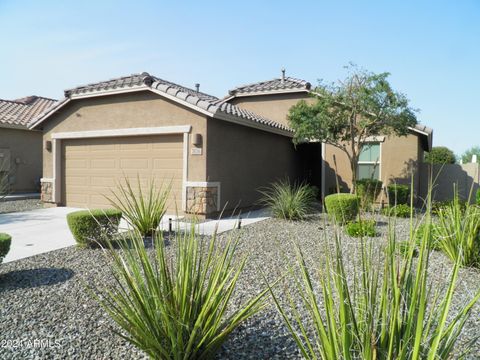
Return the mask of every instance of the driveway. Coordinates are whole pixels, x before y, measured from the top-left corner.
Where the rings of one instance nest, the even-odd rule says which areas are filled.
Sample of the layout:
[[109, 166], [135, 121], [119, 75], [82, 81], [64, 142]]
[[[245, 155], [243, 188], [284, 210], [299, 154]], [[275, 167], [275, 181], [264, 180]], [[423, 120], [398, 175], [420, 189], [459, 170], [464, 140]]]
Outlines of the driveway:
[[74, 245], [75, 241], [70, 232], [66, 220], [66, 215], [71, 212], [77, 210], [76, 208], [58, 207], [21, 212], [2, 214], [0, 216], [0, 232], [9, 233], [12, 237], [12, 242], [10, 250], [3, 262], [8, 262]]
[[[12, 242], [10, 250], [3, 262], [8, 262], [75, 245], [75, 243], [66, 221], [66, 214], [81, 209], [65, 207], [56, 207], [52, 208], [41, 209], [22, 212], [2, 214], [0, 216], [0, 231], [12, 235]], [[237, 228], [239, 221], [244, 226], [267, 219], [269, 215], [267, 211], [263, 209], [246, 213], [241, 216], [235, 216], [201, 222], [195, 226], [195, 232], [204, 235], [211, 235], [215, 232], [219, 233]], [[188, 221], [184, 222], [182, 218], [178, 218], [166, 214], [160, 225], [161, 230], [169, 230], [169, 217], [172, 221], [172, 230], [190, 231], [192, 225]], [[125, 230], [128, 226], [123, 219], [119, 228]]]

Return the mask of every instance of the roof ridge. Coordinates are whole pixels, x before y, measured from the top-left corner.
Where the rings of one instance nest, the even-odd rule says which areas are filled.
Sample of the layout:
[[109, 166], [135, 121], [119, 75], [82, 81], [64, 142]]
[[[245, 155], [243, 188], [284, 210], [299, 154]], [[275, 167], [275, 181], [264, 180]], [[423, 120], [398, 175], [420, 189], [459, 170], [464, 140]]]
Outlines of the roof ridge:
[[237, 94], [245, 93], [266, 92], [270, 91], [296, 89], [301, 89], [310, 90], [311, 86], [310, 82], [305, 80], [289, 76], [280, 78], [276, 77], [272, 79], [268, 80], [264, 80], [250, 83], [238, 86], [228, 91], [228, 93], [231, 97]]

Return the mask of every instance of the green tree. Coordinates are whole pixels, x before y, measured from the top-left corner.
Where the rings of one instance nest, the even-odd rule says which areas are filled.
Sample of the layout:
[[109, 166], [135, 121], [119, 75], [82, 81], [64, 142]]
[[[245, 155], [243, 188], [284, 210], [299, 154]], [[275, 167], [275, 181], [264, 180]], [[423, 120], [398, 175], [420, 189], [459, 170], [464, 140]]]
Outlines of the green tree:
[[462, 162], [464, 163], [468, 163], [472, 161], [472, 157], [473, 155], [477, 155], [477, 162], [479, 162], [480, 160], [480, 146], [474, 146], [464, 152], [461, 156]]
[[454, 153], [453, 152], [453, 151], [446, 147], [440, 146], [438, 147], [433, 147], [430, 152], [426, 153], [425, 156], [425, 162], [432, 164], [453, 164], [456, 162], [456, 158]]
[[410, 127], [416, 126], [417, 122], [415, 114], [416, 110], [412, 109], [407, 98], [404, 94], [394, 91], [387, 79], [390, 74], [386, 73], [377, 74], [361, 69], [352, 64], [347, 66], [348, 72], [346, 79], [330, 84], [319, 83], [318, 87], [311, 94], [316, 100], [311, 103], [302, 100], [290, 109], [288, 117], [291, 126], [295, 133], [293, 140], [295, 144], [311, 141], [320, 141], [337, 147], [346, 154], [350, 162], [353, 191], [355, 191], [355, 182], [357, 178], [357, 168], [359, 156], [368, 137], [379, 135], [389, 135], [406, 136]]

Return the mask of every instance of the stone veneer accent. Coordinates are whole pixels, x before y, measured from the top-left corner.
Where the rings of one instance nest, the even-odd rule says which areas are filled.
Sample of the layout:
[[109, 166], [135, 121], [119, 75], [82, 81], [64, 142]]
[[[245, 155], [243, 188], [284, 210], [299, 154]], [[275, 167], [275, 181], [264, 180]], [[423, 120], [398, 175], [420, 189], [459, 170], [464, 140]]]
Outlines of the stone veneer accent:
[[53, 180], [41, 179], [41, 201], [50, 203], [53, 202]]
[[218, 197], [218, 187], [214, 186], [204, 187], [191, 186], [187, 188], [187, 201], [186, 212], [191, 214], [206, 215], [218, 211], [217, 205]]

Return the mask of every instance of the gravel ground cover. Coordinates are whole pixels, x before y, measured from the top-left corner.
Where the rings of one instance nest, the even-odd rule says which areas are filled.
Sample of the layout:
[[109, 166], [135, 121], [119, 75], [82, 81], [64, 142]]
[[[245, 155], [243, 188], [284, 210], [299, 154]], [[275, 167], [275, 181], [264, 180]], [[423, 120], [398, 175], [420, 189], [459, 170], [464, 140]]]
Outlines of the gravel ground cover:
[[[111, 330], [117, 328], [86, 291], [86, 286], [107, 284], [112, 281], [102, 250], [81, 250], [71, 247], [64, 249], [6, 264], [0, 266], [0, 358], [61, 358], [80, 359], [87, 358], [106, 359], [145, 358], [142, 354]], [[248, 263], [238, 285], [233, 304], [239, 304], [265, 288], [264, 275], [270, 282], [285, 274], [287, 262], [294, 257], [293, 243], [298, 243], [304, 251], [310, 266], [317, 269], [322, 263], [323, 254], [326, 249], [325, 238], [333, 238], [333, 227], [325, 222], [322, 215], [316, 215], [305, 221], [295, 223], [271, 219], [248, 226], [236, 232], [240, 239], [237, 257], [248, 256]], [[269, 305], [262, 311], [239, 328], [224, 346], [218, 357], [222, 359], [297, 359], [301, 357], [269, 298]], [[472, 269], [462, 269], [453, 308], [458, 307], [480, 287], [480, 271]], [[432, 280], [443, 286], [449, 275], [449, 260], [436, 251], [431, 258]], [[465, 342], [477, 336], [480, 328], [480, 306], [476, 305], [460, 341]], [[344, 236], [342, 244], [347, 259], [355, 259], [358, 240]], [[408, 220], [399, 219], [396, 226], [398, 239], [408, 239]], [[296, 302], [295, 292], [287, 277], [275, 287], [278, 295], [290, 291]], [[380, 219], [378, 243], [384, 242], [387, 226], [384, 218]], [[472, 358], [480, 358], [480, 342], [476, 341]], [[50, 341], [49, 346], [34, 346], [33, 339]], [[172, 240], [169, 246], [169, 254], [173, 252], [176, 243]], [[226, 233], [219, 236], [222, 241], [233, 233]], [[286, 302], [286, 295], [281, 298]]]
[[27, 211], [31, 210], [40, 209], [44, 207], [43, 203], [38, 199], [27, 199], [25, 200], [0, 201], [0, 214], [4, 213], [19, 212]]

